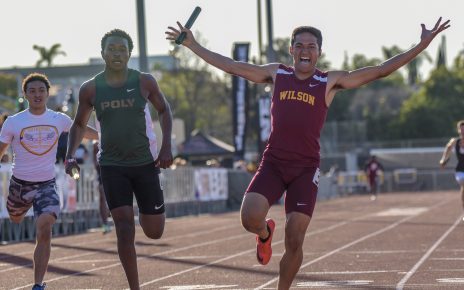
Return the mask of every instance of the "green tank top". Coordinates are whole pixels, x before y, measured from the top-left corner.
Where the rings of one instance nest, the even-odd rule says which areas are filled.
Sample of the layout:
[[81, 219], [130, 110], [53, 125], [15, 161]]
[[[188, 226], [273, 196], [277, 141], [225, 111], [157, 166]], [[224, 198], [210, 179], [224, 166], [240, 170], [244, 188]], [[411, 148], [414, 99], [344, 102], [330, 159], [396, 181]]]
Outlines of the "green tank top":
[[111, 87], [107, 84], [103, 72], [95, 76], [96, 90], [96, 95], [94, 107], [96, 112], [96, 117], [100, 124], [101, 136], [100, 144], [101, 148], [100, 157], [99, 161], [100, 165], [135, 166], [147, 164], [153, 161], [153, 157], [150, 151], [149, 142], [146, 131], [145, 107], [147, 102], [140, 92], [140, 72], [129, 68], [127, 82], [122, 86], [117, 88]]

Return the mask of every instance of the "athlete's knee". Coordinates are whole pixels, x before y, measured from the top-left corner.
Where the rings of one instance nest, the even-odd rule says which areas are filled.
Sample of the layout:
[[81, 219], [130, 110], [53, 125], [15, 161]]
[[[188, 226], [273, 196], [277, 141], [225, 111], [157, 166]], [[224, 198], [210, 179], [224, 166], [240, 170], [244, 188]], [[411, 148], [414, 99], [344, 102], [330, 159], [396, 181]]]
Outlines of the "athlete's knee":
[[242, 210], [241, 213], [241, 223], [242, 225], [246, 230], [251, 232], [255, 232], [261, 228], [263, 224], [264, 218], [261, 217], [256, 215], [249, 211], [246, 211]]
[[151, 225], [149, 228], [142, 226], [142, 228], [146, 236], [151, 239], [160, 239], [162, 236], [164, 232], [164, 222], [163, 224], [159, 224], [155, 226]]
[[115, 226], [117, 238], [119, 242], [125, 242], [129, 243], [133, 241], [135, 237], [135, 226], [133, 222], [127, 221], [115, 221]]
[[286, 234], [285, 241], [285, 245], [286, 251], [288, 251], [294, 253], [301, 251], [302, 251], [302, 248], [304, 239], [300, 238], [299, 235], [290, 235]]
[[39, 226], [37, 226], [36, 231], [36, 241], [39, 243], [46, 243], [50, 242], [52, 235], [52, 224], [46, 223], [44, 223]]

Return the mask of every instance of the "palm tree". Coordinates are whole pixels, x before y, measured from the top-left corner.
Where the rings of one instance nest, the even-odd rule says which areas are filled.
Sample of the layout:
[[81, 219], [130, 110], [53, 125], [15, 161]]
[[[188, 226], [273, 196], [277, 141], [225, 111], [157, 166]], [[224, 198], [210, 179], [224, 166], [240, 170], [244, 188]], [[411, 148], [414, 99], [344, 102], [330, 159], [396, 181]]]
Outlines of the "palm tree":
[[[423, 51], [406, 65], [407, 74], [408, 78], [408, 84], [411, 86], [415, 86], [419, 81], [419, 69], [425, 59], [426, 60], [432, 63], [432, 59], [427, 51]], [[382, 49], [385, 59], [388, 59], [404, 51], [396, 45], [391, 47], [382, 47]]]
[[51, 66], [54, 59], [55, 58], [59, 55], [67, 56], [66, 55], [65, 51], [60, 50], [61, 44], [57, 43], [50, 47], [50, 49], [48, 49], [42, 46], [34, 45], [33, 44], [33, 49], [38, 51], [40, 55], [40, 59], [36, 62], [36, 67], [41, 67], [44, 62], [46, 63], [49, 68]]

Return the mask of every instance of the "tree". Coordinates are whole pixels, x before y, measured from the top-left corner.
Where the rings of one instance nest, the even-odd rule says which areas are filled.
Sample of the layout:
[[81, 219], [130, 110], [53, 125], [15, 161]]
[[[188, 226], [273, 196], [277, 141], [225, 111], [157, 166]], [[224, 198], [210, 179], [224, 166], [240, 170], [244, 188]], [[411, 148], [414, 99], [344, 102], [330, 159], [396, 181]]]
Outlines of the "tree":
[[[173, 71], [168, 71], [162, 68], [155, 68], [161, 70], [161, 77], [159, 80], [160, 87], [168, 99], [172, 107], [173, 115], [184, 120], [186, 129], [186, 134], [188, 137], [194, 129], [199, 129], [217, 138], [229, 143], [232, 143], [232, 132], [231, 91], [229, 85], [231, 82], [230, 76], [224, 77], [218, 72], [212, 71], [210, 66], [199, 58], [193, 55], [191, 51], [181, 46], [175, 45], [174, 49], [169, 53], [176, 58], [178, 65]], [[199, 42], [203, 42], [201, 36], [197, 34], [196, 38]]]
[[464, 94], [464, 73], [462, 69], [448, 70], [443, 67], [441, 67], [432, 72], [431, 76], [424, 84], [421, 90], [412, 95], [408, 100], [404, 102], [397, 120], [393, 121], [390, 127], [398, 139], [405, 138], [429, 138], [448, 137], [456, 134], [454, 125], [456, 121], [462, 119], [462, 108], [464, 108], [464, 100], [462, 97]]
[[59, 55], [67, 56], [66, 55], [65, 51], [60, 50], [61, 44], [57, 43], [50, 47], [50, 50], [45, 47], [36, 45], [33, 45], [33, 49], [38, 51], [40, 55], [40, 59], [36, 62], [36, 67], [41, 67], [44, 62], [48, 65], [46, 66], [49, 67], [52, 65], [54, 59]]
[[17, 101], [18, 97], [18, 93], [17, 80], [15, 76], [10, 74], [6, 74], [0, 73], [0, 107], [9, 111], [13, 112], [17, 108], [15, 108]]
[[[407, 76], [408, 84], [413, 87], [417, 85], [421, 80], [421, 78], [419, 74], [419, 70], [424, 61], [432, 62], [432, 59], [430, 55], [427, 51], [423, 51], [405, 66], [407, 72]], [[382, 47], [382, 51], [385, 59], [388, 59], [400, 53], [404, 52], [404, 50], [395, 45], [391, 47]]]

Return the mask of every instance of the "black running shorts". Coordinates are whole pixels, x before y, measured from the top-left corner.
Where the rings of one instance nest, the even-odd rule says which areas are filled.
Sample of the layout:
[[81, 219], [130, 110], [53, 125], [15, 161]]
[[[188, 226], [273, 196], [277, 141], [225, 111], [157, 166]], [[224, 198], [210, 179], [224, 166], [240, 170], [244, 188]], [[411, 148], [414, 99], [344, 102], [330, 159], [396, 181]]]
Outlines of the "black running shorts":
[[160, 169], [156, 167], [154, 163], [138, 166], [100, 166], [101, 178], [109, 209], [111, 210], [123, 206], [133, 206], [133, 194], [135, 196], [140, 213], [152, 215], [155, 214], [161, 214], [165, 212], [164, 199], [159, 177]]

